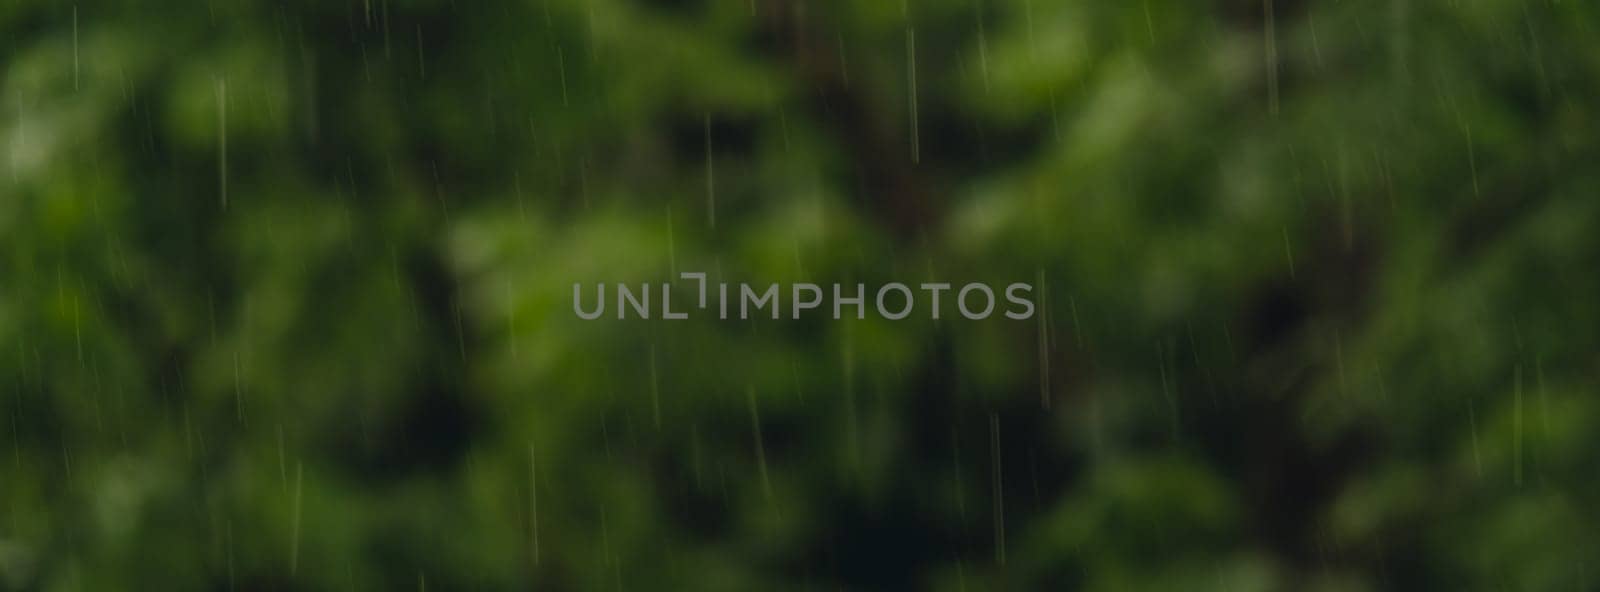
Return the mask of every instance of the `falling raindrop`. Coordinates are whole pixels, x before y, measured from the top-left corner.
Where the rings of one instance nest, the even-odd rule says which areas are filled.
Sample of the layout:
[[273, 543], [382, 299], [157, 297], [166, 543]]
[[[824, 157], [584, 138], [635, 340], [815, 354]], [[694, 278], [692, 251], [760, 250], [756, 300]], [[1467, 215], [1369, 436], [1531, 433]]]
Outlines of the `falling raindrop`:
[[992, 468], [993, 525], [996, 562], [1003, 566], [1006, 562], [1003, 478], [1002, 459], [999, 432], [1000, 428], [997, 414], [991, 412], [989, 418]]
[[1045, 276], [1043, 268], [1038, 268], [1036, 272], [1036, 288], [1039, 292], [1037, 297], [1039, 310], [1037, 316], [1037, 333], [1039, 376], [1039, 394], [1041, 407], [1048, 410], [1051, 404], [1050, 397], [1050, 354], [1051, 344], [1047, 330], [1048, 302], [1045, 290]]
[[1334, 329], [1334, 344], [1335, 364], [1338, 377], [1338, 393], [1341, 398], [1345, 398], [1348, 391], [1343, 352], [1341, 331], [1337, 328]]
[[417, 46], [417, 54], [419, 78], [426, 80], [426, 68], [424, 54], [424, 47], [421, 23], [415, 26], [415, 31]]
[[540, 565], [540, 547], [538, 505], [537, 450], [536, 444], [530, 442], [529, 451], [530, 498], [532, 553], [535, 566]]
[[920, 149], [918, 103], [918, 90], [917, 77], [915, 32], [914, 28], [908, 26], [906, 30], [906, 46], [908, 66], [908, 90], [909, 112], [911, 135], [911, 158], [913, 163], [920, 163]]
[[672, 207], [669, 203], [666, 209], [667, 239], [669, 266], [669, 272], [671, 277], [679, 277], [677, 262], [676, 249], [676, 243]]
[[236, 350], [233, 354], [234, 397], [235, 401], [236, 417], [240, 424], [244, 424], [244, 410], [242, 394], [242, 380], [239, 355]]
[[79, 74], [80, 70], [79, 47], [79, 23], [78, 6], [74, 4], [72, 14], [72, 32], [73, 54], [73, 88], [76, 92], [79, 88]]
[[1296, 276], [1296, 271], [1291, 243], [1289, 237], [1286, 226], [1282, 226], [1281, 231], [1284, 249], [1290, 277], [1293, 280]]
[[1273, 117], [1277, 117], [1279, 111], [1278, 62], [1276, 42], [1276, 29], [1273, 0], [1263, 0], [1263, 8], [1265, 24], [1263, 32], [1267, 73], [1268, 100], [1269, 112]]
[[302, 506], [303, 476], [303, 465], [297, 460], [294, 484], [294, 491], [292, 505], [292, 517], [290, 563], [290, 576], [296, 575], [298, 570], [298, 557], [300, 542]]
[[1521, 487], [1523, 480], [1523, 403], [1522, 368], [1519, 363], [1514, 369], [1514, 485]]
[[716, 229], [715, 169], [709, 118], [709, 114], [704, 114], [703, 119], [706, 177], [707, 216], [709, 228]]
[[755, 391], [753, 386], [747, 386], [746, 395], [750, 416], [757, 459], [758, 473], [761, 479], [764, 497], [769, 501], [773, 498], [773, 493], [770, 479], [762, 434], [760, 416], [755, 397]]
[[1179, 428], [1180, 423], [1178, 406], [1171, 389], [1165, 363], [1166, 357], [1164, 345], [1158, 342], [1158, 366], [1162, 396], [1168, 407], [1172, 436], [1174, 443], [1180, 440]]
[[228, 206], [227, 119], [227, 90], [225, 78], [218, 78], [215, 83], [215, 94], [217, 105], [218, 136], [219, 186], [220, 203], [225, 210]]
[[650, 350], [649, 366], [650, 370], [650, 379], [651, 383], [650, 387], [652, 410], [652, 414], [654, 425], [658, 430], [661, 426], [661, 417], [660, 400], [657, 358], [657, 348], [655, 344], [652, 344]]
[[1475, 404], [1473, 400], [1468, 399], [1469, 425], [1471, 440], [1471, 448], [1476, 475], [1481, 479], [1483, 475], [1482, 459], [1480, 450], [1478, 430], [1476, 417]]

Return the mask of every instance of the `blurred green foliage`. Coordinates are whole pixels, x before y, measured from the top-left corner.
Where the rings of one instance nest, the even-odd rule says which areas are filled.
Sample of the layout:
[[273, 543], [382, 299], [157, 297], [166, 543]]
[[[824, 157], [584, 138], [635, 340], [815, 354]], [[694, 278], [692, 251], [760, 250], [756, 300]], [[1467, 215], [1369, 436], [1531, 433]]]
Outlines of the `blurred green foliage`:
[[[0, 452], [0, 589], [1046, 589], [1588, 589], [1599, 536], [1600, 352], [1600, 7], [1550, 0], [1373, 1], [681, 0], [59, 2], [11, 0], [0, 7]], [[1038, 281], [1037, 319], [721, 321], [580, 321], [570, 312], [572, 283], [663, 281], [696, 269], [731, 282]]]

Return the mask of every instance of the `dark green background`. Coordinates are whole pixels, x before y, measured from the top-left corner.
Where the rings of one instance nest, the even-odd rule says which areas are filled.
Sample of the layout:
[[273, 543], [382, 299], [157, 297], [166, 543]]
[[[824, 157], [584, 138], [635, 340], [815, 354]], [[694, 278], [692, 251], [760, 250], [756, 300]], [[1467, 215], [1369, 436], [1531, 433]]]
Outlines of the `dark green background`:
[[[1593, 589], [1600, 534], [1600, 7], [1580, 0], [1126, 0], [680, 0], [64, 2], [0, 0], [0, 589], [1071, 589], [1126, 590]], [[1041, 314], [1030, 320], [910, 320], [578, 321], [570, 308], [573, 282], [664, 282], [680, 271], [709, 271], [714, 282], [1036, 282]]]

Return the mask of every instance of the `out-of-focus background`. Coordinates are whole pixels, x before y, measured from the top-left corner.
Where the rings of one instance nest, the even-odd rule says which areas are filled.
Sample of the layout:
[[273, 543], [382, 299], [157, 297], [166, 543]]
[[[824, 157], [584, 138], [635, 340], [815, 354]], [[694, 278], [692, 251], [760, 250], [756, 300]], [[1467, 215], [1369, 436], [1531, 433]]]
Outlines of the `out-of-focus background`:
[[[1056, 589], [1125, 590], [1595, 589], [1600, 578], [1600, 196], [1600, 6], [1557, 0], [884, 0], [315, 0], [147, 2], [8, 0], [0, 8], [0, 589], [205, 589]], [[1036, 318], [865, 320], [579, 321], [570, 308], [573, 282], [665, 282], [685, 270], [732, 282], [1030, 282], [1039, 285]]]

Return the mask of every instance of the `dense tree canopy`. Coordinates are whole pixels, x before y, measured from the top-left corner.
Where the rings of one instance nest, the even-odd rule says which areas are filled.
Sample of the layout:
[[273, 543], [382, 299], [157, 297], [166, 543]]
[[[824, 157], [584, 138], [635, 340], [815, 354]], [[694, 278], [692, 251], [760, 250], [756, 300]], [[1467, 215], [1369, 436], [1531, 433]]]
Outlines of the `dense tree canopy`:
[[[1097, 589], [1587, 589], [1600, 553], [1600, 274], [1600, 6], [1581, 1], [1037, 0], [282, 0], [163, 2], [11, 0], [0, 5], [0, 445], [1, 589]], [[1032, 282], [1039, 312], [1028, 320], [943, 318], [581, 320], [572, 313], [572, 284], [670, 282], [687, 270], [732, 283]]]

